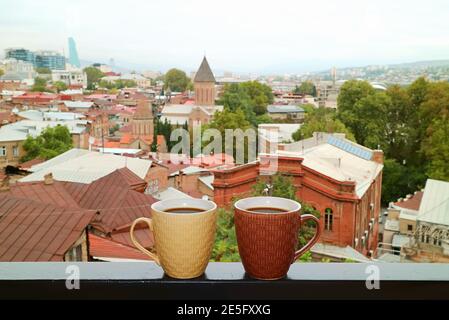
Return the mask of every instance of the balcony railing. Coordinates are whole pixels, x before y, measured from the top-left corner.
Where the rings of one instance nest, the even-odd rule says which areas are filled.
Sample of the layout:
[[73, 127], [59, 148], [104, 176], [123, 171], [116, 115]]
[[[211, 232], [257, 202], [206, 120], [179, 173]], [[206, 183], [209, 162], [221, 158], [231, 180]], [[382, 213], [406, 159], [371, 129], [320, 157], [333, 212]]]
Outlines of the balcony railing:
[[[141, 262], [99, 263], [0, 263], [0, 299], [48, 299], [165, 299], [191, 300], [196, 299], [260, 299], [264, 300], [319, 299], [449, 299], [449, 264], [408, 264], [404, 263], [390, 264], [386, 263], [376, 264], [354, 263], [296, 263], [291, 266], [288, 276], [284, 279], [275, 281], [260, 281], [251, 279], [246, 276], [243, 267], [240, 263], [210, 263], [203, 277], [190, 280], [176, 280], [164, 276], [162, 269], [151, 262]], [[67, 282], [73, 287], [79, 275], [79, 289], [67, 289]], [[377, 290], [376, 280], [380, 279]]]

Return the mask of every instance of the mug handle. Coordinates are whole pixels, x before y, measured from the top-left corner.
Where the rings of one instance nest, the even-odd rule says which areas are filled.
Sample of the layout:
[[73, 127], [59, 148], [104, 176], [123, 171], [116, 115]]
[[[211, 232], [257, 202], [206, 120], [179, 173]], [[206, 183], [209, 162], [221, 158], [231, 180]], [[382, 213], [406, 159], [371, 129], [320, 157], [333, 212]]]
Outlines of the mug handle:
[[316, 232], [314, 236], [310, 239], [308, 243], [302, 247], [302, 248], [295, 252], [293, 263], [295, 261], [302, 255], [311, 247], [316, 243], [321, 233], [320, 223], [318, 218], [313, 215], [310, 214], [300, 215], [301, 225], [305, 222], [309, 220], [311, 220], [315, 221], [316, 225]]
[[153, 232], [153, 228], [152, 219], [144, 217], [143, 217], [136, 219], [132, 224], [130, 229], [130, 233], [131, 239], [134, 244], [140, 251], [149, 256], [160, 266], [160, 262], [158, 256], [154, 253], [151, 252], [145, 248], [135, 239], [134, 234], [134, 229], [137, 223], [141, 222], [145, 222], [148, 226], [151, 231]]

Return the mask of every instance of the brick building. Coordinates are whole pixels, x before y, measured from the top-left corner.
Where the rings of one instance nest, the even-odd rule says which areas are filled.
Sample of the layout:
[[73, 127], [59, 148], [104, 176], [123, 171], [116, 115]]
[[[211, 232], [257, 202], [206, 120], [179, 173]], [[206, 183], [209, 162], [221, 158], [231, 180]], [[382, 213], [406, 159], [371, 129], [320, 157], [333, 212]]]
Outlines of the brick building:
[[297, 197], [317, 209], [320, 213], [322, 233], [321, 242], [343, 247], [350, 246], [367, 256], [371, 255], [377, 246], [378, 224], [381, 206], [381, 193], [383, 158], [383, 153], [379, 150], [371, 150], [345, 139], [343, 135], [334, 135], [319, 133], [312, 138], [286, 145], [280, 145], [281, 149], [276, 156], [268, 156], [260, 155], [259, 161], [222, 170], [213, 170], [214, 178], [212, 185], [214, 189], [214, 201], [220, 206], [226, 206], [231, 203], [233, 198], [249, 196], [252, 192], [252, 187], [259, 177], [269, 182], [269, 173], [275, 173], [268, 169], [269, 160], [277, 159], [277, 172], [292, 178], [297, 191]]

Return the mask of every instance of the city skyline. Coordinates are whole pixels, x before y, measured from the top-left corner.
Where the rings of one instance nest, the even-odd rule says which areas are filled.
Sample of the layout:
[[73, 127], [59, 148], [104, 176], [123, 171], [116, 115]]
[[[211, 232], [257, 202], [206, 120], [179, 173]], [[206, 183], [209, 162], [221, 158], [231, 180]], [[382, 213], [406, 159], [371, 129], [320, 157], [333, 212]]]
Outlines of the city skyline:
[[[202, 0], [186, 3], [175, 0], [158, 3], [148, 3], [133, 0], [132, 7], [140, 10], [124, 10], [123, 5], [118, 6], [102, 1], [91, 2], [79, 1], [75, 4], [65, 1], [48, 0], [38, 4], [27, 0], [21, 0], [13, 2], [9, 11], [0, 13], [0, 50], [10, 47], [25, 47], [31, 50], [46, 49], [68, 53], [66, 48], [67, 38], [72, 36], [76, 41], [80, 60], [107, 62], [111, 57], [120, 65], [130, 69], [149, 69], [165, 71], [173, 66], [187, 71], [196, 70], [199, 58], [206, 54], [213, 65], [221, 71], [229, 70], [242, 73], [297, 73], [327, 69], [333, 66], [340, 68], [345, 67], [446, 59], [449, 55], [449, 39], [444, 33], [449, 23], [444, 17], [449, 5], [443, 1], [433, 0], [431, 6], [414, 1], [397, 1], [393, 3], [381, 0], [373, 4], [361, 4], [352, 0], [336, 3], [324, 0], [319, 0], [312, 3], [299, 3], [285, 0], [277, 2], [275, 8], [269, 1], [257, 2], [257, 11], [254, 3], [229, 2], [213, 5], [216, 10], [208, 10], [212, 5]], [[36, 10], [46, 4], [47, 15], [35, 15]]]

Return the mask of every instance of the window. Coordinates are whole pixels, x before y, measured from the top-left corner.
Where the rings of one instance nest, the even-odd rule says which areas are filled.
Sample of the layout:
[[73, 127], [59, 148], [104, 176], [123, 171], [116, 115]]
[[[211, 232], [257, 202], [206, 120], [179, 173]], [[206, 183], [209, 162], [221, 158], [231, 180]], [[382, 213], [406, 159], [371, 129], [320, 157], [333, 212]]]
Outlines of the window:
[[407, 226], [407, 231], [412, 232], [413, 230], [413, 225], [409, 224]]
[[325, 230], [330, 231], [332, 231], [333, 225], [333, 213], [332, 209], [328, 208], [326, 209], [325, 210], [325, 227], [324, 225]]
[[82, 246], [81, 244], [77, 246], [70, 249], [70, 250], [68, 253], [68, 257], [69, 261], [82, 261]]
[[6, 155], [6, 146], [0, 146], [0, 156], [1, 156], [5, 157]]
[[13, 156], [15, 157], [19, 157], [19, 148], [16, 146], [14, 146], [13, 149]]

